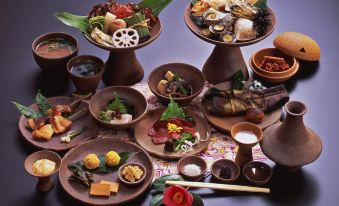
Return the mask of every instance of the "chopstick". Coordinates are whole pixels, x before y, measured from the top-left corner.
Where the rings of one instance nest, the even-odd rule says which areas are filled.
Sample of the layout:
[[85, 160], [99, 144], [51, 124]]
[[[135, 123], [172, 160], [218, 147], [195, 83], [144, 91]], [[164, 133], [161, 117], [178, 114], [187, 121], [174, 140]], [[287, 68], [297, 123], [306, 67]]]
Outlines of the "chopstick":
[[[208, 172], [206, 173], [201, 177], [194, 181], [197, 182], [198, 182], [204, 178], [205, 178], [211, 175], [211, 172]], [[190, 188], [191, 187], [187, 187], [186, 190], [189, 190]]]
[[166, 184], [169, 185], [177, 185], [185, 187], [204, 188], [214, 189], [219, 190], [236, 191], [245, 192], [264, 193], [270, 193], [270, 189], [268, 188], [255, 187], [247, 186], [235, 185], [223, 184], [209, 183], [199, 182], [179, 181], [168, 181], [167, 179]]

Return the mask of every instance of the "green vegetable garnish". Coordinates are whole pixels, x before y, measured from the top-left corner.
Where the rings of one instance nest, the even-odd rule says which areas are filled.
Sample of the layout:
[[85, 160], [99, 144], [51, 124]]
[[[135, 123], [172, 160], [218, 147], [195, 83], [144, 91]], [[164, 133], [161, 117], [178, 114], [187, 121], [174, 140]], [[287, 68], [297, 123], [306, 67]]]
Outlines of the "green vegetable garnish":
[[152, 9], [153, 13], [153, 15], [157, 17], [165, 7], [166, 7], [173, 1], [171, 0], [144, 0], [140, 2], [140, 5], [143, 7], [147, 7]]
[[232, 89], [237, 90], [242, 90], [244, 86], [244, 85], [243, 81], [245, 80], [242, 70], [237, 71], [234, 75], [233, 75], [231, 79], [232, 79]]
[[183, 96], [187, 96], [187, 92], [185, 88], [183, 86], [180, 80], [180, 77], [176, 74], [175, 73], [174, 77], [173, 77], [175, 82], [177, 82], [179, 91]]
[[48, 103], [47, 98], [40, 93], [40, 90], [39, 90], [36, 96], [36, 102], [38, 106], [39, 110], [43, 115], [47, 115], [47, 112], [51, 107], [52, 106]]
[[63, 12], [61, 13], [55, 13], [54, 16], [63, 23], [69, 26], [77, 28], [83, 32], [89, 35], [90, 30], [90, 26], [89, 21], [87, 16], [83, 16], [75, 15], [67, 12]]
[[[129, 27], [133, 27], [133, 25], [139, 24], [146, 21], [146, 17], [142, 14], [139, 12], [131, 16], [124, 19]], [[144, 26], [135, 26], [134, 28], [137, 32], [139, 36], [140, 39], [146, 38], [146, 37], [150, 36], [150, 32], [148, 28]]]
[[176, 147], [175, 146], [175, 151], [178, 151], [185, 142], [186, 140], [189, 141], [193, 139], [193, 134], [190, 132], [186, 132], [182, 134], [181, 133], [181, 137], [175, 141]]
[[90, 28], [93, 29], [96, 27], [100, 30], [103, 30], [104, 26], [104, 22], [105, 18], [104, 16], [97, 16], [90, 18], [89, 21]]
[[127, 114], [127, 110], [125, 106], [120, 99], [119, 96], [116, 95], [114, 101], [107, 105], [105, 109], [106, 112], [108, 110], [115, 111], [117, 110], [123, 114]]
[[12, 101], [12, 102], [16, 107], [22, 115], [23, 115], [27, 118], [39, 118], [44, 116], [43, 114], [38, 111], [35, 110], [29, 107], [27, 107], [16, 102]]
[[253, 5], [256, 7], [262, 9], [266, 9], [267, 7], [267, 0], [259, 0]]
[[167, 120], [174, 117], [182, 119], [186, 119], [186, 115], [182, 108], [171, 98], [170, 99], [170, 103], [169, 103], [167, 108], [162, 114], [160, 120]]

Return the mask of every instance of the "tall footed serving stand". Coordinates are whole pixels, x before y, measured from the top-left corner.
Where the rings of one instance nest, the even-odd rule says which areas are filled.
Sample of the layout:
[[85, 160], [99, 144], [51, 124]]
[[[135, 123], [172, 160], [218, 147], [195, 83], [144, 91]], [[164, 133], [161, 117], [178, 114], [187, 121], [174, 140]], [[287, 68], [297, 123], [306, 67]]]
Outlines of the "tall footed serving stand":
[[270, 35], [274, 31], [275, 27], [275, 17], [273, 11], [269, 9], [271, 16], [271, 24], [264, 35], [260, 36], [253, 40], [240, 42], [238, 41], [234, 43], [227, 43], [204, 37], [201, 33], [202, 28], [194, 22], [194, 21], [191, 17], [191, 6], [188, 6], [185, 11], [184, 18], [185, 22], [188, 27], [196, 36], [205, 41], [215, 45], [213, 52], [211, 54], [205, 63], [203, 67], [203, 72], [207, 81], [213, 84], [228, 81], [232, 76], [235, 73], [239, 70], [242, 70], [246, 80], [249, 76], [246, 64], [241, 51], [240, 47], [254, 44], [264, 39]]
[[142, 48], [146, 46], [155, 40], [161, 33], [162, 27], [160, 20], [158, 19], [156, 23], [155, 23], [150, 31], [150, 36], [147, 40], [142, 42], [135, 46], [123, 48], [110, 47], [102, 45], [92, 40], [92, 38], [85, 34], [84, 35], [87, 40], [93, 44], [98, 47], [106, 50], [110, 52], [109, 57], [105, 64], [105, 71], [103, 75], [103, 81], [108, 85], [122, 85], [129, 86], [137, 83], [141, 81], [144, 75], [144, 69], [139, 61], [136, 56], [135, 50]]

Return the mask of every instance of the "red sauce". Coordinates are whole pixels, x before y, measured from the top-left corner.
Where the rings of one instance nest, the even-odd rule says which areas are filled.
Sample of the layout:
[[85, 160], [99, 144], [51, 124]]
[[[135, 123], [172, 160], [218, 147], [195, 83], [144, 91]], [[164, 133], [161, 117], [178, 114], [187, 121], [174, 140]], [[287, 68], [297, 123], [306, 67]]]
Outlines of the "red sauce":
[[40, 43], [36, 48], [36, 52], [41, 56], [47, 58], [59, 58], [70, 55], [75, 50], [75, 46], [70, 42], [62, 38], [54, 38], [56, 39], [51, 39]]

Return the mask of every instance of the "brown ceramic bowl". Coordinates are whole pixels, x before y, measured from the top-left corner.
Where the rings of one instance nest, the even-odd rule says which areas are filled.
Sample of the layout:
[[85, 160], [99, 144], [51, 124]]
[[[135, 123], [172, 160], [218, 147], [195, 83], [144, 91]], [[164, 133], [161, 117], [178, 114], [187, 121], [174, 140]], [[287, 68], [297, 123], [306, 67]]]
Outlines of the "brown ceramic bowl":
[[[71, 59], [67, 64], [67, 71], [70, 78], [73, 82], [77, 89], [77, 93], [84, 94], [95, 91], [102, 77], [104, 70], [105, 66], [103, 61], [99, 58], [94, 56], [88, 55], [80, 55], [82, 56], [77, 56]], [[76, 75], [71, 72], [71, 69], [73, 66], [82, 62], [87, 62], [85, 61], [90, 61], [95, 62], [98, 66], [99, 67], [99, 71], [97, 74], [85, 77], [83, 76]]]
[[[124, 184], [128, 186], [136, 186], [143, 182], [144, 178], [145, 180], [146, 174], [147, 172], [145, 167], [143, 165], [136, 163], [125, 163], [124, 165], [120, 166], [119, 170], [118, 171], [118, 177], [120, 181]], [[133, 182], [128, 181], [123, 175], [122, 173], [123, 169], [127, 166], [138, 166], [144, 173], [141, 178], [137, 181]]]
[[[233, 126], [231, 130], [231, 135], [234, 141], [239, 145], [245, 145], [251, 147], [252, 147], [258, 143], [259, 142], [260, 142], [263, 136], [263, 133], [261, 128], [255, 124], [247, 122], [242, 122]], [[241, 142], [236, 139], [235, 138], [235, 134], [242, 131], [249, 131], [253, 132], [256, 136], [257, 137], [257, 141], [254, 143], [249, 143], [249, 144]]]
[[[285, 76], [291, 73], [293, 73], [293, 67], [294, 69], [297, 65], [297, 61], [296, 58], [292, 57], [281, 52], [278, 49], [274, 48], [266, 48], [261, 50], [260, 50], [253, 54], [250, 61], [252, 61], [252, 64], [257, 71], [263, 74], [268, 75], [274, 77], [278, 77]], [[266, 56], [272, 56], [284, 58], [286, 62], [290, 65], [290, 68], [288, 70], [280, 72], [273, 72], [267, 71], [259, 67], [261, 61], [265, 59], [263, 58]]]
[[148, 78], [148, 85], [153, 94], [158, 98], [161, 103], [166, 104], [170, 101], [170, 98], [162, 95], [157, 91], [157, 86], [160, 80], [165, 79], [165, 75], [167, 71], [171, 71], [179, 76], [184, 80], [190, 85], [192, 86], [192, 95], [186, 97], [178, 98], [173, 98], [177, 103], [181, 105], [185, 105], [189, 104], [192, 100], [200, 94], [204, 87], [205, 81], [204, 76], [201, 71], [194, 66], [182, 63], [168, 63], [170, 64], [165, 64], [158, 67], [153, 70], [150, 74]]
[[[207, 164], [203, 158], [196, 156], [192, 155], [190, 156], [186, 156], [182, 158], [178, 161], [177, 168], [179, 173], [185, 178], [192, 180], [197, 179], [203, 176], [207, 169]], [[186, 173], [185, 173], [184, 169], [185, 165], [189, 165], [187, 164], [194, 164], [200, 167], [201, 171], [201, 173], [197, 175], [190, 175]]]
[[[49, 150], [43, 150], [34, 153], [27, 157], [27, 158], [24, 163], [24, 166], [27, 172], [31, 175], [35, 177], [44, 177], [51, 176], [57, 172], [58, 172], [61, 165], [61, 157], [56, 153]], [[47, 159], [52, 161], [56, 163], [54, 171], [50, 174], [46, 176], [42, 176], [36, 175], [33, 171], [33, 165], [35, 161], [39, 160], [42, 159]]]
[[[40, 36], [36, 38], [32, 44], [32, 50], [34, 58], [36, 62], [43, 71], [57, 73], [66, 74], [67, 62], [72, 58], [76, 56], [77, 56], [79, 48], [77, 40], [72, 36], [66, 33], [58, 32], [54, 32], [50, 33], [47, 33]], [[37, 53], [36, 48], [43, 42], [48, 40], [55, 39], [56, 38], [61, 38], [66, 40], [70, 42], [74, 45], [75, 48], [73, 52], [69, 55], [58, 58], [47, 58], [42, 56]]]
[[268, 183], [272, 176], [272, 170], [270, 166], [262, 162], [256, 161], [250, 161], [252, 162], [248, 162], [243, 166], [242, 171], [243, 174], [246, 179], [252, 183], [260, 186]]
[[[138, 91], [137, 90], [127, 86], [114, 86], [99, 90], [95, 94], [91, 99], [89, 105], [89, 109], [92, 116], [97, 122], [101, 126], [111, 129], [120, 130], [126, 129], [132, 127], [146, 114], [147, 110], [147, 101], [143, 94]], [[115, 93], [120, 97], [127, 99], [127, 101], [134, 105], [135, 109], [133, 116], [133, 120], [131, 122], [123, 124], [114, 124], [103, 121], [98, 118], [100, 111], [103, 110], [110, 100], [114, 99], [114, 95]]]
[[[240, 166], [236, 163], [233, 161], [226, 159], [220, 159], [216, 161], [211, 165], [211, 172], [213, 177], [218, 181], [228, 183], [236, 181], [240, 175]], [[231, 176], [229, 179], [221, 178], [220, 175], [219, 177], [221, 168], [223, 167], [226, 166], [230, 168], [231, 172]]]

